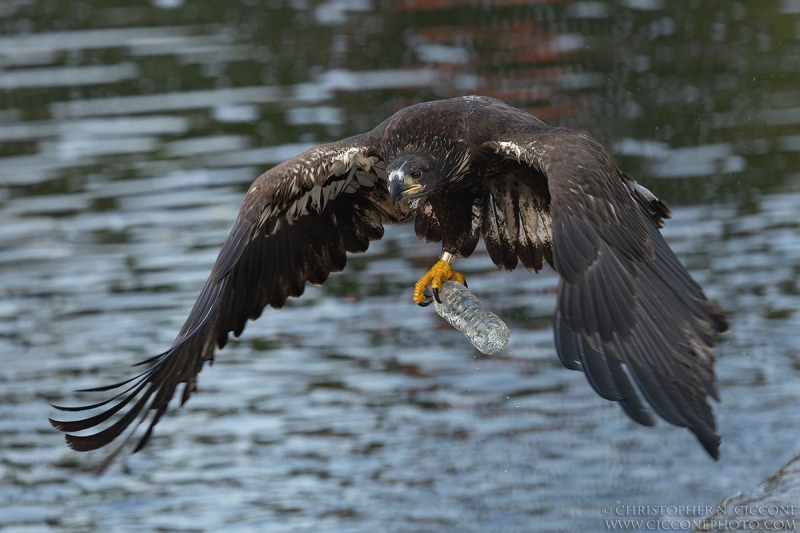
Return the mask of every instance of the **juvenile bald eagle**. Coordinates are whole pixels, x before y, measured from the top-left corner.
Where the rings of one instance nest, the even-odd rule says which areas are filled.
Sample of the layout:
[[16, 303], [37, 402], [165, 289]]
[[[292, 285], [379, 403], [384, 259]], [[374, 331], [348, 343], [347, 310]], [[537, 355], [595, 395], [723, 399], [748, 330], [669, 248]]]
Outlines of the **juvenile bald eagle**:
[[[566, 368], [583, 371], [594, 390], [605, 399], [617, 401], [631, 418], [647, 427], [655, 423], [643, 400], [664, 420], [692, 431], [712, 457], [718, 458], [719, 439], [708, 397], [716, 398], [713, 364], [717, 333], [728, 328], [724, 318], [668, 247], [658, 230], [670, 210], [651, 193], [622, 172], [596, 141], [579, 132], [553, 126], [493, 98], [470, 96], [413, 105], [394, 114], [370, 132], [313, 148], [267, 171], [250, 186], [237, 219], [186, 322], [169, 350], [141, 362], [151, 367], [129, 380], [90, 391], [118, 391], [113, 398], [88, 406], [56, 408], [68, 411], [100, 410], [99, 414], [75, 421], [51, 421], [76, 451], [94, 450], [110, 443], [132, 425], [125, 442], [144, 421], [147, 426], [134, 451], [142, 449], [182, 382], [181, 404], [195, 391], [198, 372], [228, 340], [229, 333], [240, 336], [248, 319], [258, 318], [267, 304], [279, 309], [290, 296], [301, 296], [305, 283], [322, 284], [330, 273], [344, 269], [347, 253], [366, 252], [370, 241], [381, 239], [385, 225], [413, 217], [418, 238], [442, 243], [442, 257], [415, 287], [413, 300], [424, 306], [448, 279], [465, 280], [450, 268], [454, 258], [471, 256], [481, 235], [491, 260], [508, 271], [520, 264], [537, 272], [546, 260], [560, 275], [554, 324], [557, 354]], [[74, 434], [94, 429], [90, 435]]]

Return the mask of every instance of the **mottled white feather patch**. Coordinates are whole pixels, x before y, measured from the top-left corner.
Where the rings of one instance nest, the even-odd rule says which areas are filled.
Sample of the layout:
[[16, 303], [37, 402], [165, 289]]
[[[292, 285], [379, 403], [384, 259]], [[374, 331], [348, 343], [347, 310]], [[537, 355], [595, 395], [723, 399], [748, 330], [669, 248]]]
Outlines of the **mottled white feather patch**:
[[542, 144], [536, 141], [530, 141], [522, 144], [512, 141], [491, 141], [488, 145], [498, 153], [505, 155], [520, 162], [533, 166], [539, 170], [545, 172], [543, 157], [550, 147]]
[[[303, 160], [288, 162], [275, 168], [269, 173], [280, 172], [285, 178], [275, 190], [260, 214], [259, 225], [267, 224], [273, 220], [270, 234], [278, 230], [282, 224], [274, 217], [281, 216], [277, 210], [282, 209], [282, 220], [292, 224], [302, 217], [310, 213], [321, 213], [330, 203], [343, 194], [352, 194], [363, 188], [372, 188], [386, 173], [379, 158], [374, 156], [366, 156], [364, 147], [351, 146], [344, 148], [317, 147], [303, 154]], [[264, 187], [264, 183], [257, 180], [247, 194], [255, 194]]]

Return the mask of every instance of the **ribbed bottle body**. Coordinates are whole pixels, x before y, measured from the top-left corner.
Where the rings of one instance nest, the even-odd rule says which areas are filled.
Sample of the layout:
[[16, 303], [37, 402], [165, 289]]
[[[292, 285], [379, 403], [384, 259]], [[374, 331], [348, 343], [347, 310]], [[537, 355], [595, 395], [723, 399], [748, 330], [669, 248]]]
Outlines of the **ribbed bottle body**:
[[462, 284], [454, 281], [448, 281], [443, 284], [442, 289], [439, 293], [441, 303], [434, 301], [436, 312], [455, 328], [463, 333], [478, 350], [487, 355], [491, 355], [498, 352], [504, 348], [508, 341], [510, 333], [505, 323], [495, 314], [485, 309], [480, 300]]

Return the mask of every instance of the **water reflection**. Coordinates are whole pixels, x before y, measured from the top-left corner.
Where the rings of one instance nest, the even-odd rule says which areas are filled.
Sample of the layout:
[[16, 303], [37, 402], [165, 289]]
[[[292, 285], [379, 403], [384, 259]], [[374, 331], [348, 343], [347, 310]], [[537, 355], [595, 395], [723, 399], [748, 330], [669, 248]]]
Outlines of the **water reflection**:
[[[756, 484], [796, 453], [795, 405], [798, 374], [798, 169], [797, 11], [791, 2], [696, 4], [689, 2], [498, 2], [494, 4], [401, 1], [384, 4], [356, 1], [272, 3], [168, 2], [120, 7], [97, 1], [3, 4], [0, 46], [0, 312], [0, 473], [1, 529], [122, 530], [132, 529], [510, 531], [602, 530], [602, 504], [715, 505], [728, 493]], [[127, 365], [168, 346], [202, 284], [251, 180], [263, 169], [319, 142], [369, 129], [400, 106], [463, 92], [491, 94], [564, 125], [588, 129], [613, 149], [621, 165], [676, 208], [664, 234], [701, 283], [732, 312], [733, 332], [724, 338], [718, 369], [723, 402], [717, 408], [723, 439], [721, 462], [708, 462], [686, 433], [669, 427], [635, 428], [613, 406], [598, 399], [579, 374], [560, 369], [552, 343], [553, 274], [498, 273], [481, 252], [463, 265], [472, 287], [512, 328], [511, 345], [501, 357], [478, 358], [460, 335], [407, 302], [407, 290], [438, 250], [414, 240], [409, 227], [390, 228], [365, 258], [352, 258], [347, 272], [255, 323], [200, 376], [201, 394], [162, 423], [148, 452], [123, 460], [121, 468], [98, 480], [88, 474], [95, 458], [69, 452], [46, 422], [48, 401], [71, 403], [73, 390], [128, 376]]]

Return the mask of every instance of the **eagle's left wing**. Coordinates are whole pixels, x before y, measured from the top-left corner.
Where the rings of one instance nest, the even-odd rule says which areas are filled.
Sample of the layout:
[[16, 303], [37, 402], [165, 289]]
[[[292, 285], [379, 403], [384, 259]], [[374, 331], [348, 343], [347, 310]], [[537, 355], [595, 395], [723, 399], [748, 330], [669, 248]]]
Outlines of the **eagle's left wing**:
[[[150, 365], [145, 371], [127, 381], [89, 391], [118, 391], [114, 397], [93, 405], [57, 408], [66, 411], [100, 410], [95, 416], [72, 421], [50, 420], [55, 427], [67, 433], [66, 438], [71, 448], [81, 451], [97, 449], [111, 442], [133, 425], [126, 441], [133, 435], [136, 427], [149, 419], [146, 430], [139, 440], [135, 452], [146, 444], [154, 427], [166, 410], [179, 385], [184, 384], [180, 400], [184, 404], [196, 387], [197, 376], [205, 363], [212, 361], [215, 348], [225, 346], [230, 332], [238, 337], [248, 320], [257, 318], [265, 306], [281, 307], [289, 296], [301, 296], [306, 282], [322, 284], [331, 272], [341, 271], [345, 265], [347, 252], [364, 252], [371, 241], [382, 238], [384, 224], [397, 222], [410, 215], [406, 203], [393, 204], [389, 198], [384, 163], [379, 159], [372, 135], [365, 134], [314, 148], [267, 171], [251, 185], [234, 226], [223, 245], [210, 276], [173, 344], [168, 350], [141, 363]], [[123, 448], [124, 443], [107, 459], [106, 464]], [[96, 431], [87, 435], [75, 435], [88, 430]]]
[[598, 142], [576, 131], [537, 125], [486, 143], [483, 148], [527, 167], [530, 186], [526, 191], [518, 184], [518, 203], [537, 202], [543, 207], [537, 213], [548, 220], [517, 220], [519, 236], [527, 224], [540, 230], [542, 223], [551, 223], [552, 265], [560, 275], [554, 333], [559, 357], [568, 369], [583, 370], [595, 391], [606, 399], [617, 401], [634, 420], [648, 426], [654, 423], [632, 384], [664, 420], [692, 430], [712, 457], [718, 457], [719, 438], [707, 396], [717, 399], [713, 368], [716, 334], [728, 328], [723, 316], [681, 264], [658, 230], [662, 218], [669, 215], [667, 208], [648, 191], [623, 174]]

